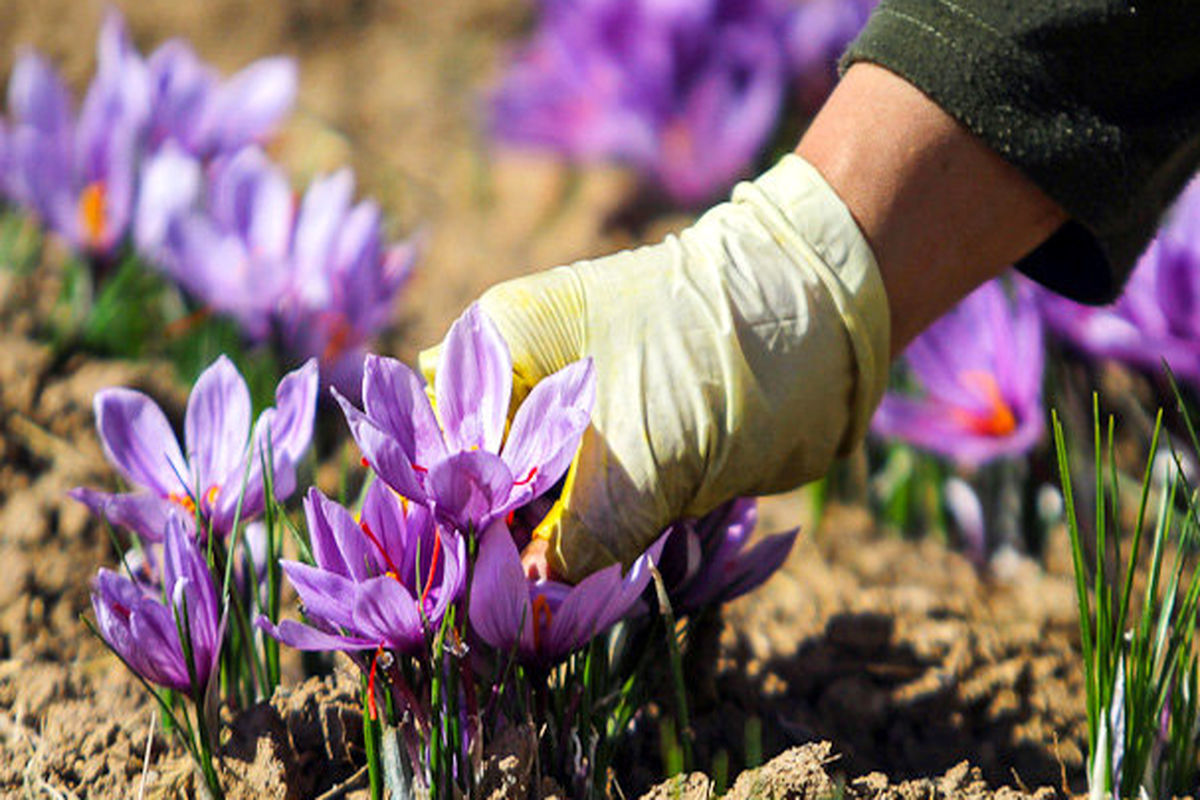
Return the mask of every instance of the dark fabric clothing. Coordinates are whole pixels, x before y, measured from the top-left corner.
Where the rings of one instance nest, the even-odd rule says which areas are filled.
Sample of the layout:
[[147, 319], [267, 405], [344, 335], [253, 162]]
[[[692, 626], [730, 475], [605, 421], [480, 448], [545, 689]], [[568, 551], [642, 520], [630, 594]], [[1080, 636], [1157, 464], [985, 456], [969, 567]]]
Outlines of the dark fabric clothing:
[[1073, 221], [1016, 266], [1041, 283], [1081, 302], [1104, 303], [1114, 299], [1168, 207], [1200, 163], [1200, 1], [1171, 0], [883, 0], [843, 58], [843, 68], [856, 61], [874, 62], [904, 77], [1023, 172], [1069, 213]]

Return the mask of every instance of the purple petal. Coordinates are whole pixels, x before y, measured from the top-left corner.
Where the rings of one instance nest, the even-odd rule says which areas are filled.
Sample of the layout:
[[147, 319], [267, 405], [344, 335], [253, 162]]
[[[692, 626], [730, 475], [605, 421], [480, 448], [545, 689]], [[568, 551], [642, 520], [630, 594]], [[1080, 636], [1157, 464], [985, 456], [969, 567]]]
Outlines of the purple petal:
[[580, 440], [588, 424], [595, 397], [595, 372], [590, 358], [570, 365], [541, 381], [535, 386], [516, 413], [502, 454], [516, 481], [530, 483], [531, 497], [539, 496], [556, 483], [567, 470], [579, 446]]
[[91, 512], [115, 527], [123, 527], [132, 530], [145, 542], [155, 542], [162, 541], [168, 517], [175, 505], [155, 494], [146, 492], [111, 494], [81, 487], [67, 491], [69, 496], [85, 505]]
[[356, 584], [351, 580], [340, 575], [294, 561], [282, 560], [280, 564], [296, 591], [303, 605], [305, 615], [337, 627], [355, 630], [352, 604]]
[[140, 250], [154, 260], [161, 259], [170, 224], [174, 219], [195, 206], [201, 195], [203, 178], [199, 162], [173, 144], [169, 144], [145, 162], [142, 171], [134, 225], [135, 242]]
[[437, 408], [447, 442], [452, 449], [467, 450], [474, 448], [498, 454], [503, 437], [512, 387], [512, 363], [508, 348], [495, 326], [477, 305], [472, 305], [452, 326], [444, 342], [436, 383]]
[[251, 399], [245, 382], [230, 359], [222, 355], [198, 377], [189, 399], [185, 420], [185, 438], [190, 462], [195, 472], [196, 492], [202, 498], [213, 486], [222, 487], [234, 482], [240, 483], [245, 468], [251, 418]]
[[379, 555], [364, 532], [345, 508], [326, 497], [315, 488], [310, 488], [304, 504], [314, 559], [321, 568], [350, 579], [360, 582], [381, 573]]
[[292, 620], [282, 620], [278, 626], [272, 625], [265, 616], [259, 616], [255, 621], [256, 627], [286, 645], [295, 649], [310, 651], [354, 651], [375, 649], [381, 642], [358, 637], [327, 633]]
[[473, 629], [487, 643], [501, 652], [507, 652], [520, 643], [522, 626], [532, 627], [533, 622], [529, 588], [516, 547], [505, 525], [497, 520], [482, 535], [475, 564], [469, 603], [469, 618]]
[[[387, 642], [392, 648], [405, 652], [414, 652], [425, 642], [423, 624], [413, 596], [394, 578], [387, 576], [372, 579], [354, 586], [353, 600], [355, 628], [366, 636]], [[441, 620], [430, 620], [431, 625], [437, 626]]]
[[410, 457], [413, 463], [427, 468], [445, 457], [446, 451], [441, 432], [420, 378], [413, 370], [397, 360], [369, 354], [365, 358], [363, 370], [363, 400], [365, 413], [379, 429], [393, 438]]
[[191, 681], [178, 636], [178, 629], [171, 613], [166, 607], [155, 601], [143, 598], [132, 610], [130, 617], [131, 636], [138, 650], [144, 677], [157, 684], [185, 691], [191, 687]]
[[697, 580], [696, 585], [680, 599], [681, 608], [698, 608], [715, 603], [728, 602], [756, 588], [764, 582], [784, 564], [799, 532], [799, 528], [767, 537], [724, 564], [720, 573], [704, 580]]
[[45, 58], [31, 51], [25, 51], [19, 55], [11, 73], [8, 89], [8, 102], [10, 113], [17, 124], [28, 125], [43, 134], [53, 136], [65, 135], [73, 124], [70, 95], [55, 70]]
[[330, 301], [332, 291], [329, 273], [334, 243], [349, 210], [354, 188], [353, 174], [349, 169], [344, 169], [332, 175], [314, 181], [305, 193], [297, 219], [293, 247], [296, 288], [304, 302], [315, 307], [325, 307]]
[[173, 494], [186, 495], [188, 489], [183, 481], [188, 477], [188, 470], [174, 433], [164, 414], [150, 398], [140, 392], [123, 388], [102, 390], [94, 398], [94, 408], [98, 431], [108, 458], [132, 483], [147, 487], [163, 497]]
[[214, 95], [208, 120], [216, 148], [230, 150], [266, 137], [290, 111], [295, 99], [297, 84], [297, 65], [293, 59], [285, 57], [273, 57], [257, 61], [231, 77]]
[[427, 484], [434, 503], [434, 509], [439, 519], [461, 531], [482, 529], [496, 516], [507, 512], [510, 508], [509, 500], [513, 489], [513, 477], [507, 466], [500, 457], [482, 449], [456, 453], [431, 467], [427, 477]]
[[[540, 655], [545, 661], [553, 663], [584, 644], [609, 624], [610, 617], [615, 621], [625, 609], [616, 610], [608, 608], [621, 593], [620, 589], [622, 580], [620, 564], [613, 564], [592, 574], [570, 589], [562, 603], [554, 612], [548, 628], [542, 635], [540, 645]], [[630, 603], [637, 599], [633, 597]]]
[[381, 479], [403, 496], [418, 502], [424, 502], [428, 496], [419, 481], [409, 456], [397, 441], [382, 431], [365, 415], [356, 409], [335, 389], [331, 390], [342, 409], [353, 436], [369, 465]]
[[432, 548], [434, 523], [430, 511], [423, 506], [403, 500], [382, 481], [375, 481], [367, 490], [362, 509], [361, 518], [364, 524], [368, 526], [383, 548], [386, 558], [380, 558], [380, 563], [388, 570], [394, 571], [401, 582], [410, 587], [417, 585], [415, 570], [418, 554], [427, 562]]

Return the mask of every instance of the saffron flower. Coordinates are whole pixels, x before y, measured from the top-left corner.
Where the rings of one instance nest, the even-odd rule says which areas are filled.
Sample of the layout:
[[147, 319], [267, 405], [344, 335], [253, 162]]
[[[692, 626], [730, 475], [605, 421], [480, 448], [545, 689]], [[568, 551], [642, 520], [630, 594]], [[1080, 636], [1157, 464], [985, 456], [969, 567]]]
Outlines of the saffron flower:
[[1112, 306], [1100, 308], [1083, 306], [1048, 292], [1042, 292], [1039, 298], [1041, 309], [1048, 325], [1053, 332], [1084, 352], [1100, 358], [1109, 358], [1154, 371], [1160, 370], [1164, 360], [1178, 377], [1195, 387], [1200, 387], [1200, 181], [1193, 180], [1177, 202], [1154, 240], [1139, 261], [1122, 295]]
[[[165, 523], [162, 589], [165, 602], [154, 591], [110, 570], [101, 568], [93, 584], [91, 598], [99, 630], [103, 638], [131, 669], [146, 680], [161, 686], [201, 696], [216, 671], [224, 629], [212, 576], [195, 540], [179, 516], [171, 513]], [[188, 635], [187, 651], [180, 639], [181, 629]], [[191, 652], [192, 662], [189, 666], [185, 653]]]
[[878, 0], [805, 0], [793, 8], [786, 28], [785, 39], [793, 90], [803, 108], [812, 111], [819, 107], [829, 94], [837, 80], [837, 63], [847, 46], [864, 26]]
[[305, 509], [315, 566], [284, 560], [281, 565], [298, 594], [312, 626], [285, 619], [277, 627], [263, 616], [255, 624], [286, 645], [299, 649], [356, 651], [380, 648], [416, 654], [426, 645], [426, 634], [437, 630], [447, 609], [460, 593], [466, 576], [466, 549], [463, 537], [438, 527], [428, 509], [404, 501], [378, 480], [367, 491], [359, 523], [347, 511], [312, 488], [305, 499]]
[[680, 204], [699, 205], [724, 191], [751, 167], [778, 118], [786, 81], [786, 58], [783, 41], [787, 7], [772, 0], [698, 0], [688, 3], [663, 3], [650, 0], [551, 0], [543, 4], [542, 18], [530, 42], [519, 52], [492, 100], [492, 128], [495, 136], [506, 143], [549, 149], [576, 161], [616, 160], [631, 164]]
[[730, 601], [758, 587], [782, 566], [798, 534], [799, 528], [771, 536], [746, 549], [757, 522], [757, 504], [753, 499], [743, 498], [726, 503], [699, 519], [680, 521], [668, 529], [659, 567], [674, 609], [678, 612], [694, 611], [705, 607]]
[[[154, 186], [162, 186], [164, 199], [147, 212], [146, 241], [151, 245], [161, 241], [163, 268], [202, 304], [236, 318], [249, 340], [262, 341], [274, 336], [292, 358], [318, 357], [325, 380], [353, 394], [361, 379], [361, 366], [366, 344], [389, 319], [395, 297], [409, 274], [416, 253], [413, 244], [384, 245], [380, 210], [371, 200], [353, 204], [354, 180], [348, 169], [314, 181], [297, 208], [286, 175], [257, 148], [247, 148], [214, 164], [202, 208], [193, 208], [187, 190], [193, 169], [185, 159], [154, 163], [165, 175]], [[163, 220], [163, 208], [183, 209], [171, 219]]]
[[29, 51], [18, 57], [9, 83], [9, 108], [11, 117], [9, 190], [14, 200], [29, 208], [77, 249], [93, 257], [107, 257], [122, 241], [131, 220], [136, 188], [136, 158], [149, 113], [149, 77], [132, 48], [120, 17], [111, 13], [105, 20], [98, 43], [98, 68], [77, 117], [71, 107], [71, 98], [57, 73], [41, 56]]
[[905, 361], [915, 383], [919, 385], [919, 397], [889, 392], [884, 398], [872, 422], [872, 430], [880, 436], [903, 440], [967, 466], [977, 466], [999, 457], [1025, 454], [1037, 443], [1044, 429], [1041, 395], [1044, 356], [1042, 324], [1029, 283], [1016, 282], [1011, 300], [1001, 282], [993, 281], [983, 285], [915, 340], [905, 352]]
[[622, 564], [614, 564], [590, 575], [574, 586], [546, 579], [533, 581], [526, 576], [513, 538], [503, 520], [497, 520], [483, 533], [474, 570], [468, 610], [471, 627], [482, 640], [501, 653], [513, 652], [519, 662], [528, 666], [548, 669], [620, 620], [639, 612], [639, 598], [651, 579], [650, 567], [659, 559], [664, 541], [661, 537], [622, 574]]
[[298, 70], [294, 60], [286, 57], [273, 57], [258, 60], [224, 81], [215, 70], [200, 59], [186, 41], [173, 39], [164, 43], [151, 54], [146, 63], [150, 81], [152, 110], [148, 135], [148, 147], [154, 151], [167, 142], [173, 142], [197, 158], [207, 160], [264, 141], [292, 109], [297, 89]]
[[362, 389], [364, 411], [359, 411], [343, 397], [338, 396], [353, 435], [371, 468], [397, 493], [432, 508], [440, 521], [460, 531], [481, 531], [495, 520], [541, 496], [563, 476], [572, 461], [588, 423], [594, 399], [594, 371], [590, 360], [579, 361], [538, 382], [517, 411], [505, 436], [512, 384], [512, 360], [502, 336], [478, 306], [473, 305], [452, 325], [442, 349], [435, 388], [436, 414], [417, 374], [399, 361], [369, 354], [365, 362]]
[[276, 390], [276, 406], [263, 412], [251, 432], [251, 401], [246, 383], [228, 358], [222, 356], [200, 375], [190, 397], [184, 423], [186, 458], [164, 413], [147, 395], [125, 388], [106, 389], [95, 396], [94, 405], [97, 427], [107, 458], [139, 492], [111, 494], [80, 488], [69, 494], [112, 523], [129, 527], [147, 541], [158, 541], [168, 516], [178, 507], [192, 519], [198, 514], [205, 524], [220, 535], [230, 534], [236, 520], [248, 521], [262, 512], [265, 502], [263, 460], [270, 455], [274, 495], [281, 501], [295, 491], [295, 468], [311, 440], [318, 381], [316, 364], [312, 360], [284, 377]]

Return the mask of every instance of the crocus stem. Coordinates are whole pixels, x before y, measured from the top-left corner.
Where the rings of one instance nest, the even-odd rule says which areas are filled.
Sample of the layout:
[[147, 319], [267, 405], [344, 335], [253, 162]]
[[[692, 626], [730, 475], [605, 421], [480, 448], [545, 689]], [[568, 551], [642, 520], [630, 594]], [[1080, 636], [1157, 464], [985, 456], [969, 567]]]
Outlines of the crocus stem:
[[379, 754], [379, 723], [377, 719], [373, 719], [369, 713], [368, 685], [365, 671], [362, 676], [361, 694], [362, 698], [364, 745], [366, 754], [371, 800], [383, 800], [383, 794], [382, 771]]

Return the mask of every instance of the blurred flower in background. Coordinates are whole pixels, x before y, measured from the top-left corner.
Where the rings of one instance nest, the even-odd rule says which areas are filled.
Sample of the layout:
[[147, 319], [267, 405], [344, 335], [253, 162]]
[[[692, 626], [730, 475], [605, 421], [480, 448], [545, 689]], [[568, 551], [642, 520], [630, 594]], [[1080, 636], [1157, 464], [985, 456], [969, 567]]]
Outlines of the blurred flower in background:
[[829, 94], [837, 80], [837, 62], [847, 46], [864, 26], [878, 0], [803, 0], [791, 13], [785, 32], [785, 42], [794, 94], [805, 111], [814, 112]]
[[409, 274], [416, 251], [410, 242], [385, 246], [381, 211], [372, 200], [353, 202], [354, 178], [348, 169], [314, 180], [297, 205], [285, 173], [254, 146], [212, 163], [206, 190], [202, 192], [199, 163], [177, 150], [165, 150], [148, 164], [144, 207], [139, 210], [138, 240], [143, 248], [155, 253], [165, 272], [207, 307], [235, 318], [251, 341], [274, 340], [289, 359], [318, 358], [325, 383], [357, 397], [365, 345], [389, 321], [396, 296]]
[[1109, 307], [1087, 307], [1045, 291], [1039, 292], [1039, 304], [1049, 327], [1054, 333], [1078, 349], [1095, 357], [1116, 359], [1159, 374], [1164, 360], [1178, 377], [1195, 388], [1200, 388], [1200, 180], [1193, 180], [1177, 202], [1149, 248], [1142, 256], [1120, 298]]
[[1042, 322], [1038, 314], [1032, 286], [1023, 279], [1012, 284], [1012, 297], [998, 279], [979, 288], [919, 337], [906, 349], [903, 359], [917, 391], [913, 394], [890, 391], [884, 398], [872, 422], [872, 430], [882, 437], [898, 439], [946, 457], [962, 466], [978, 466], [1002, 456], [1024, 455], [1037, 443], [1045, 428], [1041, 397], [1044, 358]]
[[504, 142], [552, 150], [577, 161], [618, 160], [632, 165], [677, 203], [694, 206], [712, 199], [748, 171], [778, 121], [786, 83], [786, 59], [782, 41], [788, 7], [774, 0], [700, 0], [666, 3], [649, 0], [545, 0], [536, 32], [519, 52], [492, 99], [491, 122], [494, 135]]

